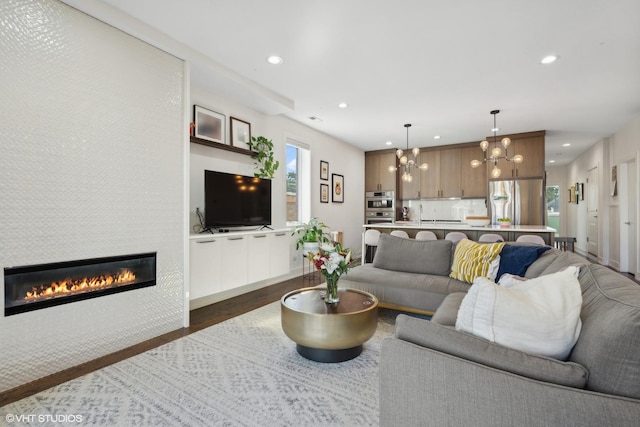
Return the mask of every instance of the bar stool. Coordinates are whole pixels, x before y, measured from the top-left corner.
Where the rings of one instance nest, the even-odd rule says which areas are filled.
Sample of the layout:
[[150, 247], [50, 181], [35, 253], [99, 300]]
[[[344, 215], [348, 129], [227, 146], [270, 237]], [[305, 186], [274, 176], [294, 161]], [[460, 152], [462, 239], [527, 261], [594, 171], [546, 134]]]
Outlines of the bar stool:
[[390, 235], [403, 238], [409, 238], [408, 233], [402, 230], [394, 230], [392, 231], [391, 231]]
[[451, 241], [455, 244], [461, 240], [468, 238], [466, 234], [461, 232], [449, 232], [445, 237], [446, 240], [450, 240]]
[[520, 235], [516, 240], [516, 242], [523, 242], [535, 244], [544, 246], [546, 243], [543, 238], [537, 235]]
[[501, 235], [492, 233], [486, 233], [484, 234], [483, 234], [479, 237], [478, 242], [489, 242], [493, 243], [496, 242], [504, 242], [504, 239]]
[[377, 248], [378, 242], [380, 235], [380, 231], [373, 229], [369, 229], [365, 231], [364, 238], [365, 247], [364, 262], [372, 262]]
[[574, 252], [574, 245], [576, 242], [576, 238], [574, 237], [555, 237], [554, 240], [554, 246], [558, 249], [562, 251], [569, 251]]
[[426, 230], [422, 230], [417, 233], [415, 237], [416, 240], [438, 240], [436, 234], [431, 231]]

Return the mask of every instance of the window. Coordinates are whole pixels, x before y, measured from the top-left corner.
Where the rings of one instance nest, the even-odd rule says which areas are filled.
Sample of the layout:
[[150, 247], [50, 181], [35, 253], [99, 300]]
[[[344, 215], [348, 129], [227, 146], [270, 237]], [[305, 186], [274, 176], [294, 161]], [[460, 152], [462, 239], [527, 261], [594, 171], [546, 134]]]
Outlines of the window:
[[286, 146], [286, 216], [287, 224], [293, 224], [301, 222], [307, 222], [310, 218], [311, 190], [310, 185], [310, 151], [304, 144], [288, 139]]

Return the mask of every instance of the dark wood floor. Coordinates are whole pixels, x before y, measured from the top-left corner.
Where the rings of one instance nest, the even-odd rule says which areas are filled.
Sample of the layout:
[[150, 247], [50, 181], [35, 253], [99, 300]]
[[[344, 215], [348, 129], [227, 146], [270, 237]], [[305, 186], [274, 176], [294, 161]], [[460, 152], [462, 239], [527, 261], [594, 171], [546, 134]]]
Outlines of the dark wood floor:
[[174, 331], [111, 354], [48, 376], [10, 390], [0, 393], [0, 407], [32, 395], [81, 376], [131, 357], [179, 338], [263, 306], [279, 300], [285, 293], [303, 287], [316, 286], [322, 282], [321, 275], [316, 274], [314, 279], [310, 280], [306, 278], [299, 277], [276, 284], [191, 311], [189, 327]]

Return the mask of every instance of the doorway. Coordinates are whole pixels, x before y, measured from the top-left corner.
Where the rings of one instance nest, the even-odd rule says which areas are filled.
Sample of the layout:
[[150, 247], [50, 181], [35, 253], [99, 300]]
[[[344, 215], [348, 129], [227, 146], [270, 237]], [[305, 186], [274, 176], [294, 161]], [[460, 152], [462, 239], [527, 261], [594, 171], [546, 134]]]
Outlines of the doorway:
[[560, 228], [560, 211], [561, 207], [560, 198], [560, 186], [546, 186], [546, 203], [547, 225], [552, 228], [556, 229], [555, 236], [559, 236]]
[[598, 189], [598, 168], [596, 167], [588, 171], [587, 180], [587, 253], [592, 255], [597, 258], [598, 256], [598, 199], [599, 192]]
[[634, 159], [620, 164], [618, 172], [620, 211], [620, 272], [629, 272], [638, 278], [637, 243], [637, 207], [638, 201], [636, 196], [638, 193], [638, 186], [637, 181], [638, 177], [637, 164], [636, 159]]

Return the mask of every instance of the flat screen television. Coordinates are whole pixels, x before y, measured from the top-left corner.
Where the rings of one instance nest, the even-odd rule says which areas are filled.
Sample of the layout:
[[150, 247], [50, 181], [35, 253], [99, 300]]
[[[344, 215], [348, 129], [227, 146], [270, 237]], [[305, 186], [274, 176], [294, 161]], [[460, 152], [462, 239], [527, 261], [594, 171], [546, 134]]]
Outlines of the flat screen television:
[[215, 171], [205, 170], [204, 184], [205, 192], [204, 220], [206, 228], [215, 228], [249, 226], [263, 226], [271, 224], [271, 180]]

